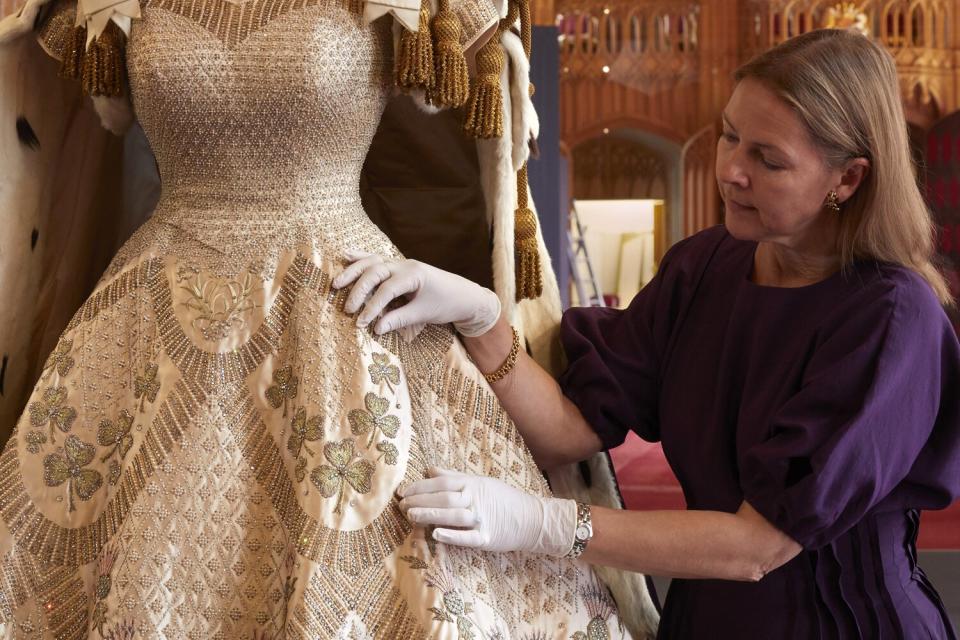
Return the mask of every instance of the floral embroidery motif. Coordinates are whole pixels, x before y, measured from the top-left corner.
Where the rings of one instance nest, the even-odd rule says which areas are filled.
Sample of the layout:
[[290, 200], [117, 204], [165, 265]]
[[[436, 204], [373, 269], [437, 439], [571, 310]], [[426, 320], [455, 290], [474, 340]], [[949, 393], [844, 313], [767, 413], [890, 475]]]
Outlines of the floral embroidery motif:
[[284, 582], [283, 593], [283, 597], [285, 605], [283, 609], [283, 628], [286, 628], [287, 616], [290, 609], [290, 602], [295, 592], [298, 578], [292, 574], [298, 565], [295, 552], [291, 550], [288, 550], [285, 558], [284, 565], [287, 574]]
[[68, 510], [72, 512], [75, 508], [73, 499], [74, 493], [81, 501], [89, 500], [102, 485], [102, 475], [93, 469], [83, 469], [92, 462], [96, 453], [96, 448], [92, 445], [82, 442], [76, 435], [68, 435], [65, 441], [62, 453], [58, 452], [49, 454], [44, 458], [44, 480], [48, 487], [56, 487], [66, 482], [68, 497]]
[[437, 621], [455, 623], [458, 631], [458, 637], [462, 640], [472, 640], [476, 637], [474, 632], [476, 625], [469, 617], [473, 612], [473, 604], [465, 600], [455, 583], [453, 578], [442, 566], [438, 571], [425, 571], [425, 581], [427, 585], [441, 591], [444, 608], [432, 607], [428, 609]]
[[117, 549], [111, 544], [104, 547], [97, 568], [97, 580], [95, 584], [95, 593], [96, 603], [91, 620], [92, 626], [96, 628], [102, 637], [104, 635], [103, 627], [106, 621], [106, 616], [109, 610], [105, 601], [112, 588], [111, 572], [117, 556]]
[[311, 473], [311, 480], [325, 498], [338, 497], [334, 513], [341, 513], [345, 485], [349, 485], [356, 493], [365, 494], [370, 492], [372, 488], [371, 481], [375, 468], [373, 464], [364, 459], [354, 460], [356, 456], [354, 439], [347, 438], [339, 442], [325, 444], [323, 449], [325, 458], [331, 465], [322, 465], [314, 469]]
[[381, 452], [381, 456], [378, 456], [377, 460], [383, 459], [386, 464], [391, 465], [396, 465], [398, 461], [399, 452], [396, 446], [392, 443], [386, 440], [384, 440], [377, 444], [376, 449]]
[[372, 383], [378, 385], [385, 381], [392, 394], [394, 391], [393, 385], [400, 385], [400, 371], [398, 366], [390, 364], [389, 356], [385, 353], [374, 353], [372, 356], [374, 363], [368, 366], [368, 370]]
[[614, 612], [615, 608], [611, 598], [604, 587], [599, 583], [581, 590], [581, 595], [591, 619], [588, 624], [586, 632], [578, 631], [571, 636], [572, 640], [609, 640], [610, 636], [607, 621]]
[[40, 400], [30, 404], [29, 409], [31, 426], [40, 427], [50, 424], [50, 436], [49, 440], [51, 444], [56, 444], [54, 425], [65, 433], [69, 431], [77, 416], [77, 411], [72, 407], [64, 406], [68, 393], [66, 387], [53, 387], [44, 390]]
[[61, 377], [65, 377], [75, 365], [75, 359], [69, 355], [73, 348], [74, 342], [71, 340], [63, 340], [49, 356], [44, 366], [43, 373], [45, 377], [49, 376], [55, 370]]
[[291, 426], [291, 434], [288, 439], [287, 449], [297, 461], [295, 475], [298, 482], [302, 482], [305, 478], [307, 463], [307, 459], [300, 454], [305, 450], [312, 458], [316, 453], [308, 446], [307, 442], [315, 442], [321, 440], [323, 433], [323, 418], [319, 415], [308, 419], [306, 409], [299, 407], [294, 416]]
[[133, 444], [133, 437], [130, 432], [134, 421], [133, 416], [126, 410], [122, 410], [116, 423], [109, 420], [104, 420], [99, 424], [97, 440], [100, 445], [106, 447], [114, 447], [100, 459], [105, 463], [114, 453], [119, 452], [119, 458], [124, 458]]
[[132, 620], [124, 620], [119, 623], [112, 629], [103, 636], [104, 640], [133, 640], [135, 636], [136, 632], [134, 624]]
[[109, 466], [108, 478], [107, 478], [110, 485], [115, 485], [119, 480], [121, 474], [121, 470], [120, 463], [116, 460], [111, 460]]
[[40, 452], [43, 446], [47, 441], [46, 435], [41, 431], [31, 431], [26, 434], [27, 450], [31, 453], [36, 454]]
[[221, 340], [229, 336], [232, 331], [246, 328], [249, 313], [259, 306], [250, 298], [263, 287], [257, 288], [257, 280], [249, 273], [245, 274], [241, 280], [219, 280], [203, 276], [197, 269], [183, 268], [178, 275], [179, 282], [184, 283], [180, 288], [188, 294], [191, 299], [180, 304], [197, 314], [190, 324], [209, 341]]
[[400, 559], [405, 561], [409, 564], [411, 569], [420, 570], [427, 569], [428, 565], [421, 559], [414, 556], [408, 555], [406, 556], [401, 556]]
[[[475, 632], [478, 628], [475, 622], [469, 618], [473, 611], [473, 605], [465, 600], [453, 577], [442, 564], [437, 568], [432, 568], [423, 560], [412, 555], [400, 556], [400, 559], [408, 563], [411, 569], [424, 571], [424, 580], [427, 585], [440, 591], [444, 608], [431, 607], [427, 608], [433, 615], [433, 619], [437, 621], [453, 623], [457, 625], [458, 637], [462, 640], [472, 640], [476, 637]], [[435, 557], [435, 544], [430, 544], [432, 537], [428, 531], [427, 541], [430, 554]]]
[[273, 372], [273, 380], [275, 384], [267, 389], [266, 394], [268, 401], [273, 408], [277, 409], [283, 406], [283, 417], [287, 417], [287, 402], [296, 398], [298, 394], [299, 379], [293, 375], [293, 370], [292, 366], [286, 366]]
[[139, 407], [139, 412], [144, 412], [144, 402], [154, 403], [160, 390], [161, 385], [157, 377], [159, 368], [157, 364], [151, 363], [146, 368], [143, 375], [135, 377], [134, 388], [134, 398], [140, 400]]
[[367, 448], [373, 445], [378, 431], [391, 438], [396, 437], [400, 427], [400, 419], [396, 416], [386, 414], [390, 407], [389, 399], [368, 392], [364, 398], [366, 410], [356, 409], [349, 411], [348, 418], [353, 436], [363, 436], [370, 432], [370, 437]]

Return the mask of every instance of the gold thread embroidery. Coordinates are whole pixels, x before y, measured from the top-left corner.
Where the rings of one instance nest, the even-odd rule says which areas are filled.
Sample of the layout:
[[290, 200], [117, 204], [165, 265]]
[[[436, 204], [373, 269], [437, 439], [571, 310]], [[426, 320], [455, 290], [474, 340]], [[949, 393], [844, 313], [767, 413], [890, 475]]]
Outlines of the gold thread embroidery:
[[277, 370], [273, 374], [273, 380], [275, 384], [269, 387], [266, 391], [266, 396], [271, 406], [276, 409], [283, 407], [282, 417], [287, 418], [287, 401], [296, 399], [298, 392], [299, 379], [293, 375], [293, 369], [291, 365]]
[[334, 513], [341, 513], [344, 496], [344, 490], [348, 486], [358, 493], [363, 494], [370, 493], [372, 486], [371, 482], [375, 469], [374, 465], [367, 460], [361, 458], [355, 461], [356, 454], [354, 440], [349, 438], [338, 442], [325, 443], [323, 450], [324, 456], [330, 464], [324, 464], [317, 467], [311, 474], [311, 480], [325, 498], [330, 498], [337, 494], [337, 500]]
[[371, 358], [375, 361], [368, 366], [368, 372], [372, 383], [379, 385], [386, 383], [391, 393], [395, 393], [393, 385], [400, 385], [400, 372], [399, 367], [390, 363], [389, 356], [384, 353], [373, 353]]
[[387, 398], [379, 396], [373, 393], [367, 393], [364, 399], [365, 409], [354, 409], [349, 412], [348, 417], [352, 434], [359, 437], [370, 433], [370, 439], [365, 447], [370, 448], [375, 441], [378, 431], [390, 438], [396, 437], [400, 428], [400, 421], [398, 417], [387, 413], [390, 407], [390, 402]]
[[56, 443], [54, 426], [64, 433], [69, 432], [77, 416], [77, 411], [72, 407], [65, 405], [68, 395], [67, 387], [53, 387], [44, 390], [41, 399], [29, 404], [30, 424], [35, 427], [49, 426], [50, 433], [49, 440], [52, 445]]
[[161, 383], [157, 379], [159, 368], [156, 363], [152, 363], [147, 366], [142, 375], [135, 378], [134, 387], [134, 397], [139, 400], [139, 405], [138, 409], [141, 413], [145, 411], [144, 403], [148, 402], [152, 404], [156, 399], [161, 387]]
[[55, 371], [62, 377], [66, 377], [75, 365], [75, 360], [70, 354], [73, 348], [74, 340], [62, 340], [48, 358], [43, 370], [44, 377], [48, 377]]
[[94, 460], [96, 453], [96, 446], [82, 442], [76, 435], [68, 435], [64, 443], [63, 453], [51, 453], [44, 457], [44, 480], [47, 486], [55, 487], [67, 483], [68, 509], [71, 513], [76, 509], [73, 500], [74, 493], [81, 500], [89, 500], [102, 484], [102, 476], [98, 471], [84, 468]]
[[208, 342], [226, 339], [232, 332], [246, 328], [250, 313], [259, 306], [252, 300], [253, 295], [263, 289], [256, 284], [252, 275], [248, 272], [239, 280], [225, 279], [221, 280], [205, 275], [195, 268], [181, 267], [177, 274], [178, 288], [187, 293], [190, 299], [179, 304], [192, 312], [194, 316], [191, 322], [192, 327], [200, 332]]
[[[145, 0], [141, 7], [166, 10], [194, 21], [220, 40], [229, 49], [237, 47], [252, 34], [261, 29], [273, 20], [303, 8], [324, 4], [329, 4], [332, 0], [283, 0], [272, 2], [250, 2], [236, 3], [225, 0]], [[362, 0], [336, 0], [358, 19], [362, 11]]]

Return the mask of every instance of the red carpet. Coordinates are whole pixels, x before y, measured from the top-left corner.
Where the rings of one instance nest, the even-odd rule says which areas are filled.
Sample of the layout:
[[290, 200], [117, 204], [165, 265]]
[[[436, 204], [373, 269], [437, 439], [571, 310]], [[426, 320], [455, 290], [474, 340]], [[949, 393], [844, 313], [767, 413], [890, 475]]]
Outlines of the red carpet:
[[[682, 492], [663, 455], [660, 445], [647, 443], [632, 434], [622, 446], [612, 451], [612, 457], [623, 496], [628, 507], [632, 509], [645, 510], [686, 508]], [[918, 545], [924, 549], [960, 549], [960, 501], [945, 510], [923, 512]]]

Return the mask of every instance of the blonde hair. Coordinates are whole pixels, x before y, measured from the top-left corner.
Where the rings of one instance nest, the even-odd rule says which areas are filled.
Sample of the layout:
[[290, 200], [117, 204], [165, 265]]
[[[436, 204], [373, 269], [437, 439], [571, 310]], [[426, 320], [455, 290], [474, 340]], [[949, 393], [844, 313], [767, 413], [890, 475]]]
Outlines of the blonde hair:
[[916, 174], [910, 150], [907, 124], [901, 101], [896, 66], [891, 54], [867, 38], [854, 32], [825, 29], [810, 32], [794, 38], [753, 59], [736, 71], [734, 80], [755, 79], [774, 92], [794, 109], [831, 167], [840, 167], [849, 160], [862, 157], [869, 161], [870, 168], [854, 195], [844, 203], [838, 245], [844, 268], [857, 259], [870, 258], [903, 266], [916, 272], [930, 285], [943, 305], [953, 305], [953, 299], [945, 278], [933, 263], [935, 252], [934, 223], [916, 182]]

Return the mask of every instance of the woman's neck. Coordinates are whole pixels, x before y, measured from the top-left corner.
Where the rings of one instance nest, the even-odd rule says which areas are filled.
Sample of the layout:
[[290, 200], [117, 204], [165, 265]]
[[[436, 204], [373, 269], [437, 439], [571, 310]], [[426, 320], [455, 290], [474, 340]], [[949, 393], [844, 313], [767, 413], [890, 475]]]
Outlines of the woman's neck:
[[806, 286], [822, 281], [837, 272], [841, 266], [841, 258], [837, 252], [820, 253], [799, 250], [772, 242], [759, 242], [754, 259], [753, 282], [765, 286], [792, 288]]

